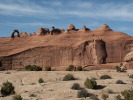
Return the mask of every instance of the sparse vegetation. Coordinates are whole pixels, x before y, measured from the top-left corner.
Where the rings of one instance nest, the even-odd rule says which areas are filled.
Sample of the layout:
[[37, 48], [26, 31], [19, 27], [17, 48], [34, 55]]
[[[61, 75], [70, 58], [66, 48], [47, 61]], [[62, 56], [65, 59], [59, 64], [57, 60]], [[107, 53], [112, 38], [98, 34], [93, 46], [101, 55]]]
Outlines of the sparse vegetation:
[[129, 74], [129, 78], [133, 78], [133, 74], [131, 74], [130, 76]]
[[94, 80], [88, 79], [88, 77], [84, 83], [85, 86], [89, 89], [95, 89], [97, 85], [97, 82]]
[[121, 92], [121, 93], [124, 98], [124, 100], [133, 100], [133, 90], [125, 90]]
[[22, 99], [21, 95], [17, 95], [17, 94], [13, 96], [12, 100], [22, 100]]
[[84, 98], [89, 97], [89, 94], [86, 89], [82, 89], [78, 91], [77, 96], [79, 98]]
[[109, 94], [114, 94], [113, 90], [112, 89], [108, 89], [107, 92]]
[[123, 69], [121, 69], [121, 67], [117, 66], [115, 67], [117, 72], [127, 72]]
[[118, 66], [115, 67], [117, 72], [121, 72], [121, 68]]
[[51, 67], [50, 66], [46, 66], [45, 69], [45, 71], [51, 71]]
[[65, 69], [67, 70], [65, 71], [73, 71], [75, 67], [72, 65], [71, 65]]
[[107, 94], [102, 94], [101, 98], [104, 100], [108, 100], [106, 99], [110, 96]]
[[68, 74], [64, 76], [63, 81], [75, 80], [74, 76], [72, 74]]
[[29, 71], [42, 71], [42, 68], [40, 66], [32, 65], [29, 65], [25, 66], [25, 69]]
[[36, 95], [34, 94], [30, 94], [29, 97], [36, 97]]
[[74, 83], [71, 88], [71, 89], [76, 90], [80, 90], [81, 88], [79, 84], [78, 83]]
[[5, 68], [1, 67], [0, 66], [0, 71], [2, 71], [7, 70]]
[[111, 79], [111, 76], [107, 75], [103, 75], [99, 78], [102, 79]]
[[115, 98], [115, 100], [123, 100], [120, 95], [117, 95]]
[[38, 82], [40, 83], [44, 83], [44, 80], [41, 78], [39, 78]]
[[1, 88], [1, 92], [2, 96], [7, 96], [13, 94], [15, 94], [14, 88], [13, 84], [7, 81], [8, 82], [3, 83]]
[[122, 80], [118, 80], [114, 83], [117, 84], [125, 84]]
[[83, 70], [82, 66], [78, 66], [76, 69], [76, 71], [82, 71]]

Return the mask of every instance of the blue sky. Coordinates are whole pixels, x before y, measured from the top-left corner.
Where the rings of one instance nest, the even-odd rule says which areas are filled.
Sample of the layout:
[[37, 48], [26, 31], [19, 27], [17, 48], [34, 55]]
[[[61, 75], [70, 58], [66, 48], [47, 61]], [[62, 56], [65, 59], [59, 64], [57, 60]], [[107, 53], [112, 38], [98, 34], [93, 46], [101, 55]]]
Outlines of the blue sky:
[[36, 32], [39, 27], [48, 28], [52, 29], [50, 28], [55, 25], [55, 28], [62, 28], [66, 29], [67, 28], [69, 24], [74, 24], [77, 29], [81, 29], [83, 25], [85, 25], [92, 30], [104, 24], [108, 24], [113, 30], [118, 31], [124, 32], [128, 34], [133, 36], [133, 1], [131, 0], [0, 0], [0, 37], [9, 37], [12, 31], [12, 30], [17, 29], [21, 32], [25, 32], [29, 33]]

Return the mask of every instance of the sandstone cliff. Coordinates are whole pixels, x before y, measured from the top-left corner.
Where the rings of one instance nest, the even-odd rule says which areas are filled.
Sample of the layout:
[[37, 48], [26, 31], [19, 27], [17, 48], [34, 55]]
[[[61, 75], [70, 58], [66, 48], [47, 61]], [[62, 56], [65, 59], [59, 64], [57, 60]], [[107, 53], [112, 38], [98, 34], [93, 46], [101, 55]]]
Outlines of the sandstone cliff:
[[[70, 65], [80, 66], [78, 65], [80, 65], [84, 67], [86, 66], [99, 64], [106, 63], [119, 63], [124, 61], [124, 58], [126, 54], [132, 51], [132, 44], [133, 37], [121, 32], [112, 31], [107, 25], [103, 25], [102, 27], [98, 28], [95, 30], [90, 30], [84, 26], [82, 30], [76, 29], [74, 25], [69, 25], [67, 32], [62, 29], [55, 29], [55, 28], [50, 31], [46, 28], [39, 28], [38, 33], [33, 35], [33, 34], [29, 35], [24, 33], [20, 33], [20, 37], [9, 38], [9, 37], [4, 38], [0, 38], [0, 67], [5, 67], [10, 69], [21, 68], [22, 68], [27, 65], [32, 64], [38, 65], [43, 67], [47, 66], [56, 67], [66, 67]], [[50, 33], [53, 32], [52, 34]]]

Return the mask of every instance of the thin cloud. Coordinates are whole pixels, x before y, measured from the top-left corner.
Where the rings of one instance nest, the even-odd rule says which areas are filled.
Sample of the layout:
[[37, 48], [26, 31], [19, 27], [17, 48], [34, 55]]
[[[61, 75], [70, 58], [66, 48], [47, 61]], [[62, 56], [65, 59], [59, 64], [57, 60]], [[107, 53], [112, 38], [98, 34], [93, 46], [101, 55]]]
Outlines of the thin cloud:
[[73, 17], [73, 18], [77, 17], [84, 18], [88, 18], [105, 19], [127, 21], [133, 21], [133, 3], [127, 4], [106, 3], [104, 4], [88, 2], [85, 2], [78, 0], [76, 2], [74, 1], [69, 1], [65, 3], [62, 1], [45, 1], [45, 2], [40, 1], [40, 4], [35, 2], [31, 2], [30, 0], [10, 0], [10, 2], [7, 2], [7, 0], [4, 1], [6, 2], [0, 1], [0, 14], [14, 16], [22, 16], [39, 17], [44, 18], [59, 19], [64, 17], [62, 16], [68, 16], [66, 15]]

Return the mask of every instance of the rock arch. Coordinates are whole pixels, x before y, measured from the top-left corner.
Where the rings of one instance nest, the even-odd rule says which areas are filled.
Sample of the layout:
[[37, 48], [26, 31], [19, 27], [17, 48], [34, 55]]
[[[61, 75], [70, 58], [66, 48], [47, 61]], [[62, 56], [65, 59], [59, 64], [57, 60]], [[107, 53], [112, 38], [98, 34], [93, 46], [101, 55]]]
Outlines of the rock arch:
[[19, 31], [18, 30], [14, 30], [12, 33], [11, 38], [14, 38], [16, 36], [13, 34], [17, 33], [17, 37], [20, 37]]

